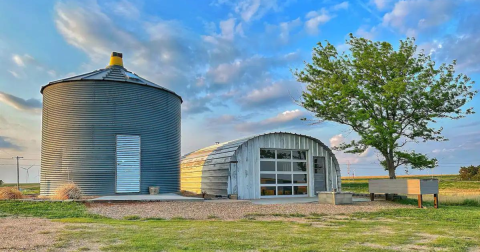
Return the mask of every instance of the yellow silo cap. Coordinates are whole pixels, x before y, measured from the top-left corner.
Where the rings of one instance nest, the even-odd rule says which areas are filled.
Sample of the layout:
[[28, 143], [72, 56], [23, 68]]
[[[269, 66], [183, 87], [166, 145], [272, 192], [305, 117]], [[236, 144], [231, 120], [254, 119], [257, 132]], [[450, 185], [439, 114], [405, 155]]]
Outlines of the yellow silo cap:
[[112, 52], [110, 59], [109, 67], [110, 66], [114, 66], [114, 65], [118, 66], [122, 66], [123, 68], [123, 64], [122, 53], [114, 52]]

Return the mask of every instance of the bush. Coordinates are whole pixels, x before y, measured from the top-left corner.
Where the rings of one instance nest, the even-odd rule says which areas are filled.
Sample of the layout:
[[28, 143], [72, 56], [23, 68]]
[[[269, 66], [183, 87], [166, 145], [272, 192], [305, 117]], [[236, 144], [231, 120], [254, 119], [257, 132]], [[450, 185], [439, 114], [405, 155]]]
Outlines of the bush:
[[23, 198], [23, 194], [20, 191], [13, 187], [2, 187], [4, 188], [0, 188], [0, 200], [6, 200], [17, 199], [21, 199]]
[[135, 215], [131, 215], [129, 216], [124, 216], [124, 218], [122, 219], [127, 220], [139, 220], [142, 218], [139, 216]]
[[3, 180], [0, 180], [0, 185], [1, 187], [4, 183]]
[[51, 198], [55, 200], [60, 200], [75, 199], [79, 199], [83, 196], [82, 195], [81, 191], [78, 186], [73, 183], [67, 183], [57, 188], [54, 194]]
[[480, 166], [476, 166], [470, 165], [472, 166], [465, 167], [461, 167], [459, 172], [459, 176], [461, 180], [473, 180], [480, 181]]

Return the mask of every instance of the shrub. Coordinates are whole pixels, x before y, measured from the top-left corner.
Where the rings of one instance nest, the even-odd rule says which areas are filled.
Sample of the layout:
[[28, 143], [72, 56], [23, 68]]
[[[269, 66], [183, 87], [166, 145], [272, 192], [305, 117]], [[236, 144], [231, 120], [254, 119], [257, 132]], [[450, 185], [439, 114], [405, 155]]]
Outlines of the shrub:
[[480, 166], [476, 166], [470, 165], [472, 166], [465, 167], [461, 167], [459, 171], [459, 176], [461, 180], [476, 180], [480, 181]]
[[1, 187], [4, 183], [3, 180], [0, 180], [0, 185]]
[[57, 200], [77, 199], [81, 199], [82, 195], [81, 191], [78, 186], [73, 183], [67, 183], [57, 188], [54, 194], [51, 198]]
[[141, 218], [140, 216], [136, 215], [132, 215], [128, 216], [124, 216], [123, 219], [126, 220], [140, 220]]
[[4, 188], [0, 188], [0, 200], [20, 199], [24, 198], [23, 197], [23, 195], [20, 191], [13, 187], [2, 187]]

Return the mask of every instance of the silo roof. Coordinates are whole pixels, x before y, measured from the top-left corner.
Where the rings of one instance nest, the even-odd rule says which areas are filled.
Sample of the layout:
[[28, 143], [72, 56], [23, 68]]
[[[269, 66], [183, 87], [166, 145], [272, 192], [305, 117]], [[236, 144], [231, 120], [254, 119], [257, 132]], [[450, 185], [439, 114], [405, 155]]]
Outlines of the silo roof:
[[145, 79], [130, 71], [129, 71], [122, 66], [115, 65], [111, 65], [103, 69], [100, 69], [87, 73], [54, 81], [42, 87], [40, 92], [42, 93], [45, 88], [51, 85], [64, 82], [83, 81], [108, 81], [123, 82], [154, 87], [171, 93], [177, 96], [183, 102], [182, 97], [170, 90]]

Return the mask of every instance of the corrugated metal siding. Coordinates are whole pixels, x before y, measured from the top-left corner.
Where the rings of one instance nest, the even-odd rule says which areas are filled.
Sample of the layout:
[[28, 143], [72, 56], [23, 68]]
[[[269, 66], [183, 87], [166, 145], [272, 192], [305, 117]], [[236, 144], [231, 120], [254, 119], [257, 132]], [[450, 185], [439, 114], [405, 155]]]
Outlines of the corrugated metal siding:
[[115, 173], [116, 169], [115, 150], [115, 135], [120, 134], [141, 136], [141, 193], [148, 193], [148, 186], [158, 185], [161, 192], [175, 192], [179, 190], [179, 175], [181, 131], [181, 101], [179, 97], [167, 91], [153, 87], [122, 82], [102, 81], [76, 81], [55, 84], [46, 87], [43, 91], [41, 191], [41, 195], [50, 195], [60, 185], [72, 179], [86, 195], [106, 195], [115, 193]]
[[[210, 194], [217, 194], [221, 195], [234, 194], [238, 194], [239, 198], [248, 199], [259, 198], [259, 148], [296, 149], [305, 149], [309, 150], [309, 169], [312, 170], [313, 156], [322, 156], [326, 157], [327, 176], [326, 186], [328, 191], [334, 188], [340, 190], [341, 186], [340, 180], [341, 178], [339, 165], [332, 151], [324, 144], [319, 140], [308, 136], [290, 133], [278, 132], [254, 136], [210, 146], [188, 154], [182, 157], [181, 166], [181, 190], [197, 193], [204, 191]], [[309, 187], [313, 188], [313, 179], [309, 179]], [[234, 161], [239, 163], [231, 163]]]

